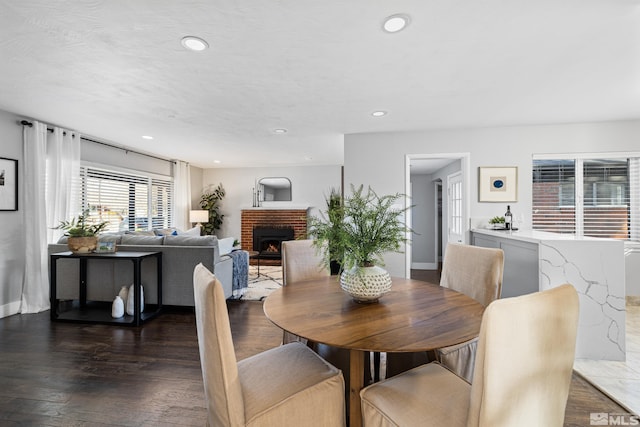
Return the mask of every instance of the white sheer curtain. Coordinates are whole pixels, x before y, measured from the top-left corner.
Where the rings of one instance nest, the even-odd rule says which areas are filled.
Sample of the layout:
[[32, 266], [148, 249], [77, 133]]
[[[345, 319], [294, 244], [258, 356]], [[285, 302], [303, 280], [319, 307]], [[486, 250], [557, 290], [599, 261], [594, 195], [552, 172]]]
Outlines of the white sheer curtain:
[[50, 228], [57, 226], [60, 222], [78, 214], [78, 194], [80, 159], [80, 135], [56, 127], [50, 135], [47, 131], [47, 125], [34, 121], [32, 127], [25, 126], [23, 131], [24, 155], [24, 206], [23, 210], [26, 242], [25, 267], [20, 313], [36, 313], [50, 308], [48, 270], [47, 243], [57, 241], [62, 232]]
[[190, 167], [188, 163], [181, 161], [176, 161], [173, 168], [174, 170], [174, 212], [173, 211], [174, 226], [179, 229], [184, 230], [191, 228], [191, 225], [189, 221], [189, 212], [191, 209], [191, 192], [190, 171]]
[[49, 298], [48, 266], [47, 259], [47, 244], [45, 188], [47, 125], [34, 121], [32, 127], [25, 126], [23, 132], [23, 149], [24, 153], [23, 182], [24, 201], [22, 210], [24, 219], [25, 245], [25, 268], [20, 309], [20, 313], [35, 313], [49, 309], [50, 305]]
[[52, 229], [62, 221], [78, 215], [80, 207], [79, 200], [80, 142], [81, 135], [55, 127], [52, 134], [48, 135], [47, 142], [46, 189], [47, 241], [54, 244], [64, 234], [62, 230]]

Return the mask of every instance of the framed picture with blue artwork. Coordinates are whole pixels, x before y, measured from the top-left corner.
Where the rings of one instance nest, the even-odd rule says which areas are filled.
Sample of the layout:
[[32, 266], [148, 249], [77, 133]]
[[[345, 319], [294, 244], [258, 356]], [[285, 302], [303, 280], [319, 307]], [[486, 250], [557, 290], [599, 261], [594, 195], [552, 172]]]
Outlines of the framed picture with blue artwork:
[[478, 184], [479, 182], [478, 202], [517, 202], [517, 167], [513, 167], [479, 167]]

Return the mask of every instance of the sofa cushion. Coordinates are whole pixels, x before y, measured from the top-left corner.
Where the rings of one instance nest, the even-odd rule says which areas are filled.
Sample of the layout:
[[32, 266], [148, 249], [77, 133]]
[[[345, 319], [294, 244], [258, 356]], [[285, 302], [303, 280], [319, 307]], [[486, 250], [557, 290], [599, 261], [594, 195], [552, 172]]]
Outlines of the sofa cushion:
[[218, 246], [218, 240], [216, 236], [205, 236], [173, 235], [169, 235], [164, 237], [164, 245], [179, 246]]
[[128, 231], [125, 233], [129, 235], [146, 236], [156, 236], [155, 232], [152, 230], [140, 230], [136, 231]]
[[162, 245], [163, 243], [164, 237], [162, 236], [135, 235], [131, 234], [126, 234], [122, 236], [121, 243], [123, 245]]
[[108, 233], [103, 233], [99, 234], [98, 239], [99, 242], [105, 242], [114, 243], [118, 245], [121, 244], [122, 237], [125, 233], [115, 233], [117, 232], [112, 233], [106, 232]]

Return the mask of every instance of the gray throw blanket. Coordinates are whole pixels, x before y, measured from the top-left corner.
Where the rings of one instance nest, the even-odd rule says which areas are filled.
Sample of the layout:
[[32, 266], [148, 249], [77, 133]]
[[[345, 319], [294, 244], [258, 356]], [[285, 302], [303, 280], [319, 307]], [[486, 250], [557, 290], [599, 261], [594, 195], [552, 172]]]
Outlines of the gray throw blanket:
[[248, 273], [249, 259], [248, 252], [241, 250], [236, 250], [229, 253], [233, 261], [232, 290], [233, 290], [232, 297], [238, 299], [244, 294], [248, 286]]

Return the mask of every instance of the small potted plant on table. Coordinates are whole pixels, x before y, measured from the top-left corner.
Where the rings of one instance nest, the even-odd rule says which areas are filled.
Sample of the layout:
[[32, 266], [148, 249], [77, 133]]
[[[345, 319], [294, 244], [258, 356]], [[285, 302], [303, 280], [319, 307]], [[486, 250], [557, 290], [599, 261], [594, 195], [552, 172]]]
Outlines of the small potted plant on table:
[[105, 229], [108, 224], [107, 221], [100, 222], [90, 221], [88, 217], [90, 211], [87, 209], [81, 214], [68, 221], [61, 221], [58, 227], [54, 228], [65, 230], [65, 236], [68, 236], [67, 243], [70, 251], [74, 253], [90, 253], [96, 250], [98, 239], [98, 234]]

